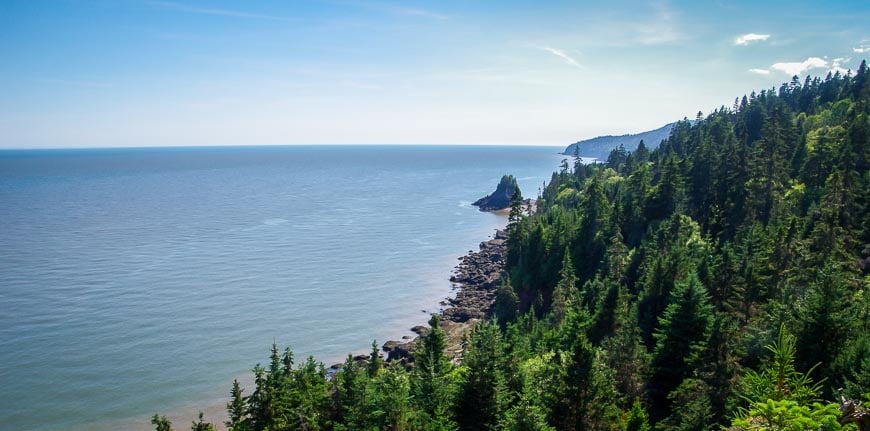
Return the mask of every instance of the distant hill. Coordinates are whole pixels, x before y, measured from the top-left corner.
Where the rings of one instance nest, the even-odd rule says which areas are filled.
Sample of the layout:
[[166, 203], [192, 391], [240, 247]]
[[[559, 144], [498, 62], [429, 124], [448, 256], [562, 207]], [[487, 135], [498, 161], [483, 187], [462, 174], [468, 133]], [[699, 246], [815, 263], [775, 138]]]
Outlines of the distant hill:
[[567, 147], [563, 154], [568, 155], [575, 155], [575, 148], [580, 147], [576, 154], [582, 157], [592, 158], [596, 158], [600, 160], [606, 160], [609, 155], [611, 150], [622, 144], [628, 151], [634, 151], [637, 147], [640, 141], [643, 140], [647, 148], [652, 149], [657, 147], [661, 141], [668, 138], [675, 123], [669, 123], [661, 128], [636, 134], [629, 134], [618, 136], [607, 135], [579, 141]]

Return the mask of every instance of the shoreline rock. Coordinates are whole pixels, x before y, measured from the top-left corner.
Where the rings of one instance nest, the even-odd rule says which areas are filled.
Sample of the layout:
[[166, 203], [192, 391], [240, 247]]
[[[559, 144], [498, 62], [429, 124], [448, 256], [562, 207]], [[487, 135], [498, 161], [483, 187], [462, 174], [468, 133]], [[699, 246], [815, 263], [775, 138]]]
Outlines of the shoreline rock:
[[[447, 299], [448, 308], [439, 313], [441, 327], [447, 337], [447, 355], [455, 362], [460, 361], [463, 349], [462, 342], [464, 334], [477, 322], [492, 316], [497, 288], [504, 273], [507, 235], [505, 231], [498, 229], [492, 239], [480, 243], [478, 251], [472, 251], [459, 258], [459, 264], [455, 268], [450, 280], [457, 292], [455, 297]], [[407, 367], [413, 367], [413, 353], [421, 337], [429, 331], [428, 327], [418, 325], [410, 329], [418, 335], [411, 341], [387, 341], [382, 347], [388, 361], [397, 361]]]
[[[446, 333], [447, 343], [446, 353], [455, 364], [461, 361], [463, 349], [462, 342], [464, 335], [476, 322], [491, 317], [493, 311], [497, 289], [505, 268], [507, 233], [503, 230], [497, 230], [493, 238], [480, 243], [478, 251], [469, 250], [467, 254], [459, 258], [459, 264], [455, 267], [450, 280], [457, 295], [442, 302], [447, 308], [435, 314], [439, 315], [441, 328]], [[408, 368], [412, 368], [414, 362], [413, 353], [419, 342], [420, 338], [428, 333], [429, 326], [417, 325], [409, 329], [417, 336], [405, 336], [400, 340], [387, 340], [381, 347], [382, 353], [381, 357], [386, 361], [395, 361]], [[353, 356], [354, 361], [361, 363], [369, 360], [367, 353]], [[328, 368], [330, 374], [334, 374], [344, 364], [338, 363]]]

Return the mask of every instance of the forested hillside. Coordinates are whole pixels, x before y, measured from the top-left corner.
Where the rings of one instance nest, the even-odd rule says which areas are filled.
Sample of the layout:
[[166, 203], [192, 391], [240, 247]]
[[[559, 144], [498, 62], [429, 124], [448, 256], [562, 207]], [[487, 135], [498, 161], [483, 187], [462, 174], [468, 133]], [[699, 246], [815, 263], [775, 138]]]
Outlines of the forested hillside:
[[[857, 73], [799, 80], [736, 99], [732, 105], [678, 124], [658, 149], [614, 150], [603, 164], [563, 166], [541, 193], [535, 214], [525, 214], [517, 195], [509, 222], [507, 275], [499, 289], [493, 321], [479, 324], [467, 339], [462, 363], [454, 365], [444, 356], [445, 340], [434, 317], [411, 370], [381, 362], [376, 356], [362, 364], [351, 360], [329, 381], [322, 365], [310, 359], [295, 366], [291, 351], [273, 350], [270, 365], [254, 368], [255, 388], [233, 387], [228, 426], [235, 430], [343, 429], [364, 430], [644, 430], [765, 429], [776, 430], [857, 429], [861, 408], [851, 418], [841, 415], [839, 388], [847, 399], [862, 400], [870, 393], [870, 143], [870, 89], [867, 66], [863, 61]], [[168, 425], [155, 415], [157, 427]]]
[[642, 141], [649, 148], [656, 148], [660, 142], [669, 137], [671, 131], [676, 123], [669, 123], [657, 129], [635, 134], [628, 134], [617, 136], [612, 135], [600, 136], [576, 142], [570, 145], [564, 150], [563, 154], [567, 155], [594, 158], [602, 161], [606, 159], [610, 151], [615, 148], [622, 147], [630, 151], [634, 151]]

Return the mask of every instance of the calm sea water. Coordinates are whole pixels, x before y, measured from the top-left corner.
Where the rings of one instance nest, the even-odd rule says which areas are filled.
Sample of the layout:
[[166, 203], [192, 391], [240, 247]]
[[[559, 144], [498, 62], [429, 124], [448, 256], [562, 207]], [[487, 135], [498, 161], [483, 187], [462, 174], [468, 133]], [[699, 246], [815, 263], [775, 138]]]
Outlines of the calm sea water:
[[200, 408], [216, 423], [234, 377], [248, 382], [252, 365], [267, 361], [271, 342], [292, 346], [298, 357], [312, 355], [327, 364], [341, 361], [347, 353], [367, 351], [371, 340], [399, 339], [450, 294], [449, 276], [458, 258], [506, 223], [502, 216], [478, 212], [469, 202], [492, 191], [503, 173], [515, 174], [526, 196], [533, 196], [561, 160], [556, 147], [285, 147], [0, 151], [0, 388], [0, 425], [9, 430], [77, 430], [150, 429], [149, 418], [155, 411], [176, 418], [176, 429], [185, 429]]

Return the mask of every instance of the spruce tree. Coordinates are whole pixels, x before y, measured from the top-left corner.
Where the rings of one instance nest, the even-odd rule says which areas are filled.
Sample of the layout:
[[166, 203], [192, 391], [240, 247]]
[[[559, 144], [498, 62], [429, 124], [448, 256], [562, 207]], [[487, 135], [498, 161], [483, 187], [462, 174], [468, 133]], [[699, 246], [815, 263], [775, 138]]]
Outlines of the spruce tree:
[[501, 347], [502, 341], [500, 331], [496, 325], [489, 323], [480, 323], [474, 327], [466, 343], [463, 358], [463, 365], [466, 369], [465, 380], [460, 384], [456, 417], [460, 430], [497, 430], [498, 421], [505, 407], [507, 400], [503, 361]]
[[172, 431], [171, 426], [171, 422], [164, 416], [159, 416], [155, 413], [151, 419], [151, 423], [156, 426], [156, 431]]
[[242, 394], [243, 390], [240, 386], [238, 380], [234, 379], [229, 401], [226, 406], [228, 420], [224, 423], [229, 431], [249, 431], [249, 423], [247, 419], [246, 405]]
[[656, 343], [652, 358], [652, 375], [650, 379], [650, 396], [652, 403], [651, 417], [655, 423], [671, 414], [671, 409], [668, 394], [679, 386], [695, 367], [709, 336], [714, 314], [708, 300], [707, 293], [694, 273], [686, 282], [678, 283], [673, 293], [669, 304], [660, 319], [659, 328], [654, 335]]
[[567, 314], [568, 310], [573, 303], [575, 303], [578, 296], [577, 292], [576, 283], [577, 279], [574, 273], [573, 262], [570, 255], [570, 251], [566, 248], [564, 252], [564, 256], [560, 273], [560, 279], [554, 289], [553, 294], [550, 312], [553, 325], [557, 327], [562, 323]]
[[445, 351], [447, 346], [446, 335], [440, 327], [440, 319], [437, 314], [433, 314], [429, 321], [430, 330], [421, 338], [420, 344], [414, 354], [414, 377], [411, 382], [414, 396], [418, 405], [427, 418], [428, 427], [432, 429], [450, 429], [454, 427], [451, 415], [451, 407], [453, 395], [453, 386], [449, 374], [452, 369], [451, 362], [445, 357]]
[[216, 431], [214, 425], [208, 422], [204, 421], [204, 417], [203, 412], [199, 412], [198, 421], [192, 422], [191, 429], [193, 431]]

